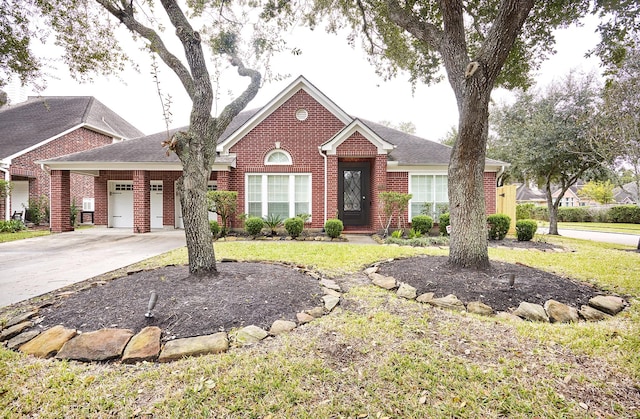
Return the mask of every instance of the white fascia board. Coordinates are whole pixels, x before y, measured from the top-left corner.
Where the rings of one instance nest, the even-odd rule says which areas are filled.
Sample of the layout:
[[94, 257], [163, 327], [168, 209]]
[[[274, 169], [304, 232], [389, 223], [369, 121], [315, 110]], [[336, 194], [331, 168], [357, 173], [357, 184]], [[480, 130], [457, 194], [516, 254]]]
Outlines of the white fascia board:
[[[41, 161], [36, 163], [41, 164], [48, 170], [68, 170], [77, 173], [94, 173], [98, 171], [105, 170], [121, 171], [130, 170], [163, 171], [182, 171], [183, 169], [181, 162], [164, 163], [150, 162], [61, 162]], [[213, 163], [211, 171], [229, 171], [231, 167], [235, 167], [235, 159], [233, 163]]]
[[327, 109], [342, 122], [346, 125], [353, 119], [332, 101], [323, 93], [313, 85], [303, 76], [300, 76], [270, 101], [242, 126], [217, 146], [217, 151], [222, 154], [228, 154], [231, 147], [235, 144], [301, 89], [303, 90]]
[[326, 142], [321, 147], [322, 151], [326, 151], [328, 155], [336, 155], [338, 146], [348, 139], [352, 135], [356, 132], [360, 133], [378, 149], [378, 154], [387, 154], [395, 148], [396, 146], [384, 140], [373, 131], [366, 125], [359, 120], [357, 118], [342, 130], [336, 134], [333, 138]]

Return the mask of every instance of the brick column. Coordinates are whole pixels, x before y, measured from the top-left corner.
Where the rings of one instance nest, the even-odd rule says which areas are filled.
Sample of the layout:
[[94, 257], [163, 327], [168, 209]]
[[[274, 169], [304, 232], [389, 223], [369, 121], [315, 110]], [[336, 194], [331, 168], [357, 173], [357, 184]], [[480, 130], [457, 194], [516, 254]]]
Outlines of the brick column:
[[[370, 223], [370, 227], [375, 230], [379, 228], [379, 217], [380, 207], [379, 196], [380, 192], [388, 191], [389, 189], [387, 182], [387, 154], [378, 154], [375, 159], [373, 167], [373, 178], [371, 194], [372, 194], [371, 200]], [[404, 215], [405, 221], [407, 217], [407, 212]]]
[[172, 174], [174, 172], [163, 172], [162, 178], [163, 184], [163, 226], [167, 227], [168, 226], [175, 227], [176, 223], [175, 214], [175, 180]]
[[150, 175], [148, 171], [138, 170], [133, 170], [133, 187], [134, 191], [133, 204], [133, 221], [133, 233], [147, 233], [151, 231], [150, 222]]
[[98, 177], [94, 178], [94, 224], [97, 225], [108, 226], [108, 199], [109, 195], [107, 178], [102, 174]]
[[51, 170], [51, 196], [50, 227], [52, 232], [57, 233], [73, 231], [73, 226], [71, 225], [70, 216], [71, 195], [70, 188], [70, 171]]
[[229, 190], [229, 172], [227, 171], [219, 171], [221, 172], [217, 172], [217, 190]]
[[338, 181], [339, 183], [338, 174], [338, 157], [335, 155], [329, 155], [327, 159], [327, 210], [326, 214], [328, 219], [332, 219], [338, 217]]

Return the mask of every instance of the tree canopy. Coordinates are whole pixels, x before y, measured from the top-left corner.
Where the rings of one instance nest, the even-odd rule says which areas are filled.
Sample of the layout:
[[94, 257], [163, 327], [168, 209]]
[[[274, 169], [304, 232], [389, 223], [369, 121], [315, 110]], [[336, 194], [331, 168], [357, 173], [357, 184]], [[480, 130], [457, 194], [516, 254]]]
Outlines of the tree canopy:
[[[502, 153], [510, 156], [512, 176], [526, 183], [533, 182], [546, 193], [550, 217], [550, 234], [557, 234], [557, 209], [566, 191], [580, 180], [604, 178], [607, 174], [607, 162], [603, 160], [596, 145], [604, 139], [598, 136], [597, 119], [592, 116], [599, 114], [600, 88], [594, 81], [593, 75], [582, 78], [570, 73], [563, 81], [553, 83], [543, 91], [517, 92], [515, 104], [498, 106], [495, 110], [495, 128]], [[558, 192], [554, 200], [553, 192]]]
[[[324, 17], [328, 17], [327, 29], [334, 32], [342, 28], [351, 29], [350, 41], [361, 39], [379, 73], [386, 77], [396, 76], [400, 70], [408, 71], [410, 82], [434, 83], [446, 77], [456, 98], [459, 115], [458, 137], [453, 146], [448, 172], [451, 227], [450, 262], [458, 266], [486, 268], [489, 264], [486, 237], [486, 223], [484, 191], [484, 165], [488, 132], [488, 110], [491, 92], [495, 86], [528, 88], [531, 84], [531, 74], [547, 56], [554, 52], [554, 30], [577, 23], [587, 14], [597, 14], [601, 20], [600, 31], [605, 34], [602, 42], [593, 52], [610, 61], [638, 28], [637, 5], [630, 1], [621, 2], [580, 0], [576, 1], [492, 0], [476, 1], [446, 0], [312, 0], [303, 14], [311, 26], [321, 25]], [[296, 10], [287, 4], [287, 11]]]

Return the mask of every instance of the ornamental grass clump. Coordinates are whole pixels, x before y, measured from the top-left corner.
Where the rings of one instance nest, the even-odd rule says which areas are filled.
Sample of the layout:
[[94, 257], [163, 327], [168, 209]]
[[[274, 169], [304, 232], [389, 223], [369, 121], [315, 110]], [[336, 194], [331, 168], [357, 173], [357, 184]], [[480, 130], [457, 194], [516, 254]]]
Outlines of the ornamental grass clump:
[[518, 220], [516, 223], [516, 233], [518, 241], [529, 241], [533, 239], [534, 235], [537, 230], [537, 223], [535, 220], [527, 219], [522, 220]]

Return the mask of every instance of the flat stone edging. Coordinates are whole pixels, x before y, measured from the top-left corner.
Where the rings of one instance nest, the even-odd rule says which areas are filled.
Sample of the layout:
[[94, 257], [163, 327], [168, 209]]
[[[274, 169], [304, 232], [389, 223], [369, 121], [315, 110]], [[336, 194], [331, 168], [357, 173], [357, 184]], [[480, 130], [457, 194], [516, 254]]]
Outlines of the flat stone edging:
[[491, 307], [480, 301], [468, 302], [466, 305], [453, 294], [438, 298], [431, 292], [417, 295], [417, 290], [410, 285], [396, 280], [393, 276], [385, 276], [378, 273], [379, 265], [394, 260], [390, 259], [383, 262], [379, 262], [364, 270], [364, 272], [375, 286], [391, 291], [395, 291], [397, 296], [403, 298], [428, 304], [432, 306], [457, 311], [464, 311], [475, 314], [520, 320], [557, 323], [569, 323], [581, 321], [599, 321], [608, 319], [616, 315], [629, 305], [623, 298], [613, 295], [601, 295], [591, 298], [588, 305], [582, 305], [579, 310], [554, 300], [548, 300], [542, 305], [525, 302], [521, 302], [518, 308], [512, 312], [497, 312]]
[[335, 281], [324, 278], [317, 273], [307, 269], [296, 267], [299, 271], [306, 273], [317, 280], [323, 292], [322, 305], [295, 314], [298, 323], [286, 320], [275, 320], [267, 332], [254, 324], [229, 332], [222, 332], [206, 335], [170, 340], [161, 345], [162, 330], [155, 326], [146, 327], [137, 333], [129, 329], [107, 328], [79, 334], [77, 330], [58, 325], [43, 331], [32, 328], [40, 322], [38, 309], [23, 313], [8, 320], [4, 326], [0, 328], [0, 345], [12, 350], [42, 358], [54, 358], [90, 362], [119, 361], [123, 363], [133, 363], [145, 361], [169, 362], [187, 357], [227, 352], [230, 348], [253, 345], [270, 336], [277, 336], [330, 313], [340, 302], [342, 291], [340, 287]]

